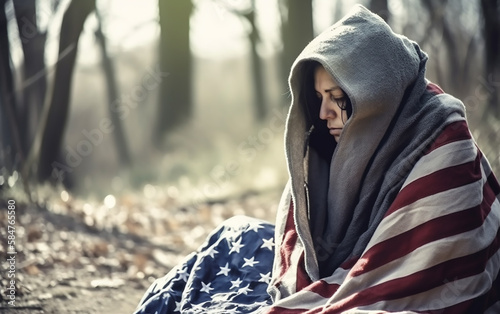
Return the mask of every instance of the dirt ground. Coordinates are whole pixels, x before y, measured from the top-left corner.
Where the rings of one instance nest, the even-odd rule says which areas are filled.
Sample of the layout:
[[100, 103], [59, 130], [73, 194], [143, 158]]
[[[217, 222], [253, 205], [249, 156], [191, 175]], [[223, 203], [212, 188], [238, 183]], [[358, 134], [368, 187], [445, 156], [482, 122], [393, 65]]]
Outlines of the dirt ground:
[[110, 286], [99, 287], [95, 287], [90, 284], [93, 280], [102, 280], [98, 276], [87, 273], [84, 270], [75, 272], [75, 277], [55, 281], [51, 278], [57, 278], [58, 274], [55, 271], [23, 281], [23, 287], [26, 288], [30, 287], [34, 290], [29, 291], [29, 294], [20, 297], [14, 308], [3, 302], [0, 309], [0, 313], [35, 313], [33, 314], [43, 313], [133, 313], [147, 287], [147, 280], [117, 279], [121, 276], [116, 276], [113, 282], [119, 285], [115, 287]]
[[177, 203], [175, 199], [163, 196], [150, 200], [141, 195], [129, 195], [117, 198], [110, 204], [74, 199], [66, 194], [37, 205], [25, 205], [16, 203], [15, 228], [15, 247], [16, 253], [15, 276], [15, 306], [9, 305], [8, 301], [10, 280], [8, 276], [10, 251], [7, 247], [8, 214], [5, 209], [7, 200], [0, 200], [0, 223], [0, 262], [1, 268], [0, 313], [133, 313], [141, 298], [154, 279], [163, 276], [185, 256], [202, 244], [208, 234], [221, 222], [235, 215], [247, 215], [273, 222], [279, 197], [274, 191], [265, 195], [252, 193], [228, 200], [210, 201], [188, 206]]

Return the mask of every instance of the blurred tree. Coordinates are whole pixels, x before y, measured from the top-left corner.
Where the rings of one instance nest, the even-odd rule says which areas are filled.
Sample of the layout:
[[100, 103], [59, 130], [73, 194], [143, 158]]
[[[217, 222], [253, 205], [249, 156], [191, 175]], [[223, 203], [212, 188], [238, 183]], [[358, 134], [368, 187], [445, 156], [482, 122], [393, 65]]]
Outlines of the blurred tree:
[[28, 151], [34, 136], [39, 117], [42, 110], [47, 85], [45, 69], [45, 44], [47, 36], [46, 30], [42, 32], [38, 26], [36, 7], [36, 0], [27, 0], [23, 1], [13, 1], [21, 45], [24, 57], [22, 68], [21, 82], [18, 95], [20, 95], [17, 105], [17, 115], [21, 126], [20, 135], [23, 151]]
[[190, 117], [192, 109], [191, 84], [191, 54], [189, 40], [190, 22], [190, 18], [193, 6], [190, 0], [158, 0], [159, 9], [160, 37], [160, 71], [170, 74], [160, 82], [160, 95], [156, 125], [154, 134], [156, 143], [161, 143], [162, 138], [167, 132], [180, 125]]
[[119, 99], [118, 87], [113, 62], [109, 56], [107, 49], [106, 38], [102, 30], [102, 20], [98, 10], [95, 10], [98, 22], [98, 25], [96, 31], [96, 36], [101, 52], [103, 69], [107, 86], [108, 104], [111, 121], [114, 127], [113, 135], [114, 135], [117, 152], [118, 157], [122, 166], [129, 166], [131, 163], [131, 157], [127, 143], [124, 130], [118, 113], [113, 107], [117, 99]]
[[485, 42], [485, 63], [486, 89], [488, 90], [487, 109], [484, 113], [493, 113], [498, 118], [500, 118], [500, 97], [499, 93], [500, 85], [500, 1], [496, 0], [480, 0], [481, 4], [482, 13], [484, 20], [483, 31], [483, 35]]
[[264, 80], [263, 65], [258, 53], [258, 47], [260, 40], [260, 36], [256, 21], [256, 5], [255, 0], [247, 1], [243, 3], [238, 3], [239, 8], [235, 8], [225, 1], [219, 0], [216, 4], [220, 8], [229, 12], [239, 17], [243, 17], [250, 25], [250, 31], [248, 35], [251, 47], [251, 57], [252, 75], [254, 102], [254, 112], [256, 120], [260, 122], [264, 120], [267, 114], [268, 109], [268, 105], [266, 97], [266, 85]]
[[77, 52], [79, 38], [83, 28], [84, 23], [87, 17], [95, 8], [95, 0], [89, 0], [83, 1], [73, 0], [69, 5], [64, 15], [61, 27], [59, 43], [58, 62], [55, 69], [55, 74], [54, 81], [48, 102], [43, 106], [47, 106], [45, 120], [41, 126], [42, 134], [38, 164], [38, 180], [42, 182], [48, 180], [54, 171], [53, 164], [61, 150], [61, 145], [68, 114], [72, 78]]
[[283, 82], [288, 82], [288, 77], [292, 64], [303, 49], [314, 37], [313, 22], [312, 0], [291, 0], [283, 1], [281, 3], [282, 12], [287, 14], [282, 19], [282, 38], [283, 42], [282, 65], [282, 72]]
[[251, 28], [249, 34], [248, 34], [251, 46], [251, 58], [252, 74], [254, 100], [254, 111], [256, 120], [260, 122], [264, 120], [267, 114], [268, 106], [266, 98], [266, 85], [264, 80], [263, 67], [261, 59], [258, 53], [258, 47], [260, 40], [259, 30], [256, 23], [256, 5], [255, 0], [246, 1], [246, 5], [238, 4], [242, 7], [238, 9], [230, 6], [227, 2], [219, 0], [218, 5], [237, 16], [241, 16], [247, 20]]
[[16, 159], [22, 162], [24, 154], [18, 117], [16, 113], [16, 102], [14, 90], [13, 75], [10, 59], [10, 50], [5, 7], [7, 0], [0, 0], [0, 105], [1, 133], [2, 135], [0, 148], [3, 152], [0, 160], [3, 164], [0, 168], [6, 167], [9, 172], [15, 170]]
[[255, 18], [256, 14], [255, 5], [255, 1], [253, 0], [251, 2], [251, 9], [244, 15], [249, 22], [251, 26], [251, 30], [249, 36], [251, 44], [252, 70], [252, 75], [253, 79], [255, 100], [254, 99], [255, 107], [255, 114], [257, 121], [263, 121], [267, 113], [268, 106], [266, 101], [265, 92], [265, 86], [262, 65], [261, 60], [258, 54], [257, 47], [259, 43], [259, 32], [256, 23]]
[[388, 6], [388, 0], [371, 0], [370, 3], [370, 7], [371, 11], [372, 11], [380, 16], [388, 23], [389, 23], [390, 16], [390, 12]]
[[[448, 61], [444, 73], [448, 73], [445, 78], [442, 71], [438, 68], [438, 80], [450, 93], [459, 95], [463, 81], [463, 64], [460, 60], [460, 53], [464, 50], [457, 43], [457, 37], [453, 30], [453, 25], [448, 20], [445, 15], [447, 8], [448, 0], [440, 1], [426, 0], [422, 0], [422, 4], [429, 14], [430, 19], [428, 27], [427, 35], [421, 43], [422, 47], [426, 43], [426, 39], [431, 39], [430, 35], [431, 31], [436, 31], [441, 33], [442, 43], [446, 48], [447, 53], [446, 60]], [[436, 67], [440, 67], [440, 63], [436, 63]], [[438, 46], [442, 46], [440, 42]]]

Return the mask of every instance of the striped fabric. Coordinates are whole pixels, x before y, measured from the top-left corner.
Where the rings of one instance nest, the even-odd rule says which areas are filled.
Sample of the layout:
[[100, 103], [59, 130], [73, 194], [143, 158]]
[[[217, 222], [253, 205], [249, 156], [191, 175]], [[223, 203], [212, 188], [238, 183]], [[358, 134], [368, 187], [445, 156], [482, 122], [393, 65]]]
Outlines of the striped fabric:
[[500, 313], [499, 291], [500, 247], [499, 227], [500, 223], [500, 187], [486, 160], [472, 138], [465, 121], [450, 123], [415, 165], [396, 198], [387, 212], [361, 256], [346, 262], [329, 277], [312, 282], [304, 265], [304, 249], [294, 221], [294, 206], [289, 196], [282, 201], [282, 206], [288, 206], [288, 213], [282, 234], [279, 238], [272, 285], [282, 293], [268, 313]]

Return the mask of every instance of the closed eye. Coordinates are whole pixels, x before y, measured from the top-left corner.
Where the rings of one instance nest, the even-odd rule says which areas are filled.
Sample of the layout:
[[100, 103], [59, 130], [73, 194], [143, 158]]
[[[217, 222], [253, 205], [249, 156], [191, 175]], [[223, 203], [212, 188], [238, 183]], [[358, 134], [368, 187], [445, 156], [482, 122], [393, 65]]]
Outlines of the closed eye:
[[341, 102], [345, 101], [345, 96], [340, 97], [336, 97], [333, 95], [331, 95], [330, 98], [333, 101], [337, 102]]

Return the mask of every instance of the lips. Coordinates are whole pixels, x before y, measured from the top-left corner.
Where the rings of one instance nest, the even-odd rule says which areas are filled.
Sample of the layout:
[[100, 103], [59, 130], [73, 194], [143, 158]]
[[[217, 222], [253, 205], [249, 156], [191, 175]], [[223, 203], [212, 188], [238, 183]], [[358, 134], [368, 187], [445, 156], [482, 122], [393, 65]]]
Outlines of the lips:
[[330, 128], [329, 131], [330, 135], [336, 136], [340, 136], [341, 132], [342, 132], [342, 128]]

